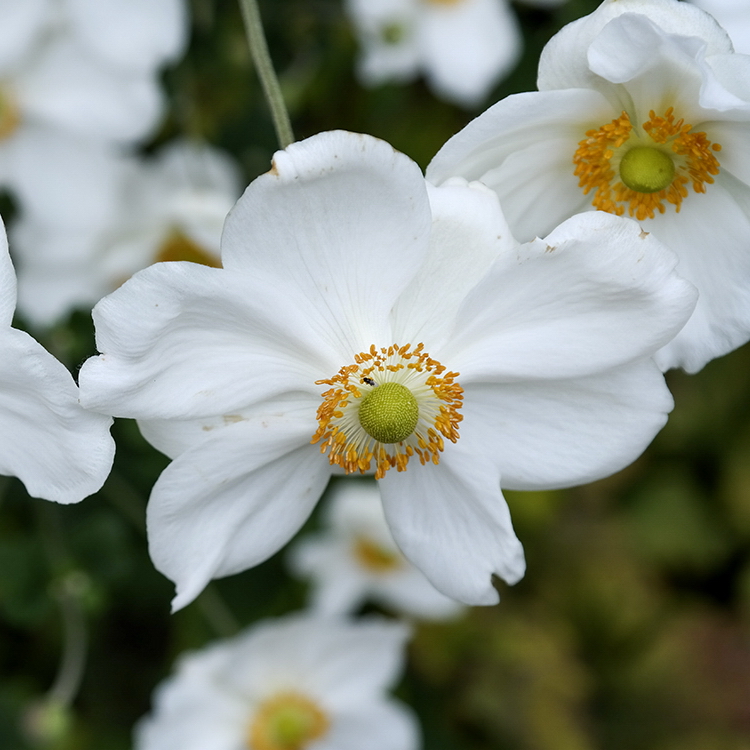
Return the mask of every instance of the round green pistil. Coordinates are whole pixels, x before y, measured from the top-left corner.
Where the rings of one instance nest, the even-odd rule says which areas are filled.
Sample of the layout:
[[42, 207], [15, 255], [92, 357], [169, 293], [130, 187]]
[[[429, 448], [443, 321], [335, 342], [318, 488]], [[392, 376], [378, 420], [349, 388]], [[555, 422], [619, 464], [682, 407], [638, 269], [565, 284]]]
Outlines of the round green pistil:
[[419, 411], [417, 401], [409, 389], [398, 383], [388, 382], [377, 386], [362, 399], [359, 411], [359, 421], [366, 433], [379, 442], [386, 444], [397, 443], [406, 439], [414, 432], [419, 418]]
[[644, 193], [653, 193], [664, 189], [670, 185], [674, 178], [675, 168], [672, 158], [664, 151], [648, 146], [638, 146], [630, 149], [624, 156], [620, 164], [620, 178], [626, 186], [637, 192]]

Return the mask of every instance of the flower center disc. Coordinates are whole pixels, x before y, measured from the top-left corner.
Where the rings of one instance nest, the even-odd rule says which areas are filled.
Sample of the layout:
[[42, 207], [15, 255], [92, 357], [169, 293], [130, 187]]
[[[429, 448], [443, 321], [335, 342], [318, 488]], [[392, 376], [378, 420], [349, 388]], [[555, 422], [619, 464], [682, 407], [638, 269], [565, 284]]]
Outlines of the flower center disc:
[[3, 84], [0, 88], [0, 140], [3, 140], [11, 136], [19, 126], [21, 117], [19, 109], [11, 92], [10, 93]]
[[291, 692], [276, 695], [262, 703], [255, 716], [250, 728], [247, 744], [248, 750], [302, 750], [313, 741], [325, 734], [329, 726], [329, 721], [325, 713], [313, 702], [304, 696]]
[[721, 145], [710, 141], [704, 132], [693, 132], [691, 125], [675, 119], [674, 109], [670, 106], [662, 117], [650, 110], [648, 121], [639, 129], [632, 125], [629, 115], [625, 112], [613, 121], [586, 132], [586, 138], [580, 141], [573, 156], [574, 172], [585, 195], [594, 190], [592, 204], [595, 208], [621, 216], [627, 213], [639, 220], [655, 217], [656, 213], [665, 213], [666, 204], [672, 204], [678, 213], [684, 199], [688, 197], [688, 185], [692, 184], [695, 193], [706, 193], [706, 185], [714, 182], [713, 177], [720, 173], [720, 165], [715, 153], [721, 151]]
[[672, 158], [666, 153], [656, 148], [645, 146], [637, 146], [632, 148], [623, 156], [619, 170], [622, 181], [628, 188], [641, 193], [653, 193], [664, 189], [670, 185], [675, 176], [675, 167]]
[[354, 364], [344, 366], [331, 378], [316, 382], [332, 386], [322, 396], [323, 401], [317, 412], [319, 427], [310, 442], [321, 442], [321, 453], [329, 452], [329, 462], [341, 467], [348, 473], [368, 471], [373, 461], [376, 465], [375, 478], [380, 480], [391, 467], [404, 472], [411, 457], [416, 456], [423, 465], [429, 462], [437, 464], [444, 447], [444, 438], [454, 442], [458, 440], [458, 425], [462, 419], [463, 388], [454, 380], [459, 374], [447, 371], [444, 365], [430, 357], [421, 343], [414, 348], [409, 344], [402, 346], [396, 344], [378, 349], [373, 345], [370, 350], [354, 355]]
[[362, 427], [370, 436], [381, 443], [390, 444], [401, 442], [413, 433], [419, 418], [419, 410], [416, 398], [405, 386], [395, 382], [388, 382], [376, 387], [362, 399], [359, 411], [359, 420]]
[[375, 541], [363, 536], [357, 536], [354, 542], [353, 551], [355, 557], [357, 561], [365, 570], [378, 574], [388, 573], [401, 567], [401, 563], [399, 555], [395, 552], [385, 548]]

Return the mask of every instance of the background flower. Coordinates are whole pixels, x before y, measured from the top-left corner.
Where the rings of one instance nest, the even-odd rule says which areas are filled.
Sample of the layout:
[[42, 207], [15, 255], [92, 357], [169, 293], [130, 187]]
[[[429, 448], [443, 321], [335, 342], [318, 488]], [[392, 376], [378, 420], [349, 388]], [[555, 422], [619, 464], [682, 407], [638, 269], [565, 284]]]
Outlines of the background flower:
[[377, 484], [372, 480], [360, 481], [349, 479], [335, 482], [328, 500], [325, 527], [321, 533], [303, 538], [290, 549], [289, 559], [291, 568], [299, 575], [312, 579], [312, 609], [324, 614], [333, 615], [352, 614], [369, 598], [395, 612], [420, 618], [437, 620], [452, 617], [464, 610], [461, 605], [439, 593], [417, 569], [403, 556], [393, 540], [385, 518]]
[[416, 721], [404, 705], [386, 697], [384, 692], [395, 682], [402, 667], [404, 644], [409, 634], [405, 625], [374, 620], [356, 622], [303, 616], [260, 622], [238, 637], [181, 658], [176, 675], [157, 689], [154, 714], [141, 722], [136, 731], [135, 750], [234, 750], [241, 747], [256, 750], [299, 748], [369, 750], [414, 750], [419, 744]]

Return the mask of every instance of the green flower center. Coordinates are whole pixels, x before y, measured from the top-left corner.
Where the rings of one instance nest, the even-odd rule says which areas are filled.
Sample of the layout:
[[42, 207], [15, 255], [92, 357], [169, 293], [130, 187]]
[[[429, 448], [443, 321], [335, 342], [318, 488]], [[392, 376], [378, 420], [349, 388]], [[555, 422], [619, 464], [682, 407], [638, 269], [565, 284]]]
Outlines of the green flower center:
[[408, 388], [396, 382], [387, 382], [373, 388], [362, 400], [359, 410], [359, 421], [365, 432], [380, 443], [391, 444], [403, 441], [413, 433], [419, 420], [419, 407], [416, 399]]
[[250, 729], [247, 746], [251, 750], [300, 750], [323, 735], [328, 730], [328, 719], [318, 706], [304, 696], [293, 693], [281, 693], [262, 704]]
[[670, 155], [660, 149], [648, 146], [636, 146], [627, 151], [620, 162], [620, 178], [627, 187], [639, 193], [655, 193], [668, 187], [672, 182], [675, 176], [675, 165]]
[[406, 36], [406, 28], [403, 24], [396, 22], [392, 22], [383, 26], [380, 31], [383, 42], [389, 45], [396, 45], [402, 42]]

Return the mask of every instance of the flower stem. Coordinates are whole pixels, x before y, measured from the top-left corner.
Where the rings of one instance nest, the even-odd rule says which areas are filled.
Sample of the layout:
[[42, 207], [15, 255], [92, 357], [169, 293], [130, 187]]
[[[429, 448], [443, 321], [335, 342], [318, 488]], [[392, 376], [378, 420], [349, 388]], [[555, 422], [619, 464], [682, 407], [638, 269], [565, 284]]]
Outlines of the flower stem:
[[271, 113], [278, 141], [282, 149], [287, 147], [294, 139], [289, 116], [281, 91], [278, 79], [273, 67], [264, 33], [257, 0], [240, 0], [240, 6], [242, 13], [251, 55], [257, 70]]

